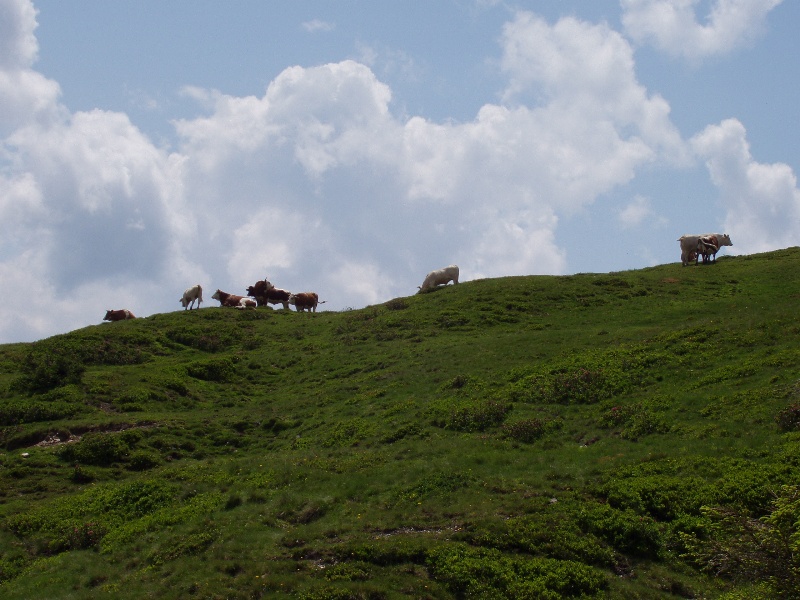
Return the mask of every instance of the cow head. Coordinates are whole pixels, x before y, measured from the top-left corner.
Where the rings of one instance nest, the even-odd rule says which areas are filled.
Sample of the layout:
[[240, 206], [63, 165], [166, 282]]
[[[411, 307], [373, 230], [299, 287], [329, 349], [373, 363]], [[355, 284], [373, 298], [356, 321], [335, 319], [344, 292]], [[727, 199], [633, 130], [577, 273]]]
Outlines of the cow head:
[[720, 234], [722, 235], [718, 236], [718, 241], [720, 246], [731, 246], [733, 245], [729, 235], [727, 234]]

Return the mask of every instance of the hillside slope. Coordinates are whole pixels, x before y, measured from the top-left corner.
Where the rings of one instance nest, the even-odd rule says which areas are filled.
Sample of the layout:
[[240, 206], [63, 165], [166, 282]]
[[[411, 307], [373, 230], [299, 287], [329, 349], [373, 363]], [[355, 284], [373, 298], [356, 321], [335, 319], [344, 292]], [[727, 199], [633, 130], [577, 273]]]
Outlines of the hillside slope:
[[798, 597], [800, 493], [800, 351], [797, 312], [800, 248], [722, 259], [717, 264], [682, 268], [680, 263], [621, 273], [517, 277], [472, 281], [358, 310], [307, 314], [265, 309], [242, 311], [212, 307], [93, 326], [31, 344], [0, 345], [0, 593], [3, 598], [405, 598], [749, 598]]

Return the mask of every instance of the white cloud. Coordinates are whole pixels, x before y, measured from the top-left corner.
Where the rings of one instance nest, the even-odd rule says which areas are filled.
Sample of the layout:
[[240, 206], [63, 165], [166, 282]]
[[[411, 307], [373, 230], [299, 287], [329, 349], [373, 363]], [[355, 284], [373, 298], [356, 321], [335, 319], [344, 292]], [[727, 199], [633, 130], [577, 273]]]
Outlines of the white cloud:
[[763, 30], [767, 14], [784, 0], [715, 0], [703, 23], [698, 22], [697, 10], [700, 0], [622, 0], [623, 14], [622, 20], [628, 34], [639, 43], [651, 43], [661, 50], [671, 55], [694, 59], [724, 54], [749, 43]]
[[309, 33], [313, 33], [321, 31], [326, 32], [331, 31], [335, 29], [335, 24], [321, 20], [317, 19], [313, 19], [302, 23], [302, 28]]
[[[0, 270], [14, 286], [41, 297], [24, 307], [0, 307], [0, 340], [25, 339], [99, 321], [106, 308], [128, 308], [141, 315], [178, 309], [179, 294], [192, 283], [239, 293], [265, 275], [280, 287], [296, 291], [318, 291], [332, 309], [362, 306], [413, 293], [427, 271], [452, 263], [460, 264], [463, 278], [565, 272], [567, 253], [555, 242], [559, 218], [590, 206], [599, 196], [629, 182], [644, 165], [685, 161], [685, 146], [669, 118], [669, 105], [637, 82], [630, 44], [606, 25], [591, 25], [570, 17], [551, 24], [521, 11], [504, 30], [502, 72], [509, 79], [500, 104], [486, 103], [471, 121], [436, 123], [420, 117], [402, 118], [391, 113], [392, 92], [367, 65], [350, 60], [313, 67], [288, 67], [270, 83], [262, 96], [239, 97], [193, 86], [182, 90], [207, 112], [201, 117], [174, 121], [179, 146], [171, 153], [154, 145], [124, 114], [100, 110], [70, 113], [57, 102], [57, 85], [27, 88], [39, 102], [22, 103], [2, 147], [7, 170], [0, 175], [0, 214], [10, 219], [2, 226], [25, 234], [1, 247]], [[23, 310], [45, 317], [21, 319]], [[17, 29], [33, 31], [30, 19]]]
[[61, 93], [58, 84], [44, 77], [30, 68], [38, 57], [38, 43], [33, 32], [37, 26], [35, 9], [30, 2], [21, 0], [0, 0], [0, 108], [0, 136], [7, 135], [17, 127], [36, 120], [49, 121], [60, 116], [63, 112], [56, 102]]
[[784, 163], [766, 164], [755, 162], [751, 155], [744, 126], [737, 119], [728, 119], [717, 125], [709, 126], [690, 140], [693, 148], [706, 162], [713, 183], [718, 187], [722, 201], [727, 211], [724, 227], [731, 236], [736, 253], [750, 253], [772, 250], [800, 244], [800, 191], [797, 186], [797, 179], [791, 168]]
[[618, 217], [623, 228], [628, 229], [637, 227], [654, 214], [651, 202], [648, 198], [641, 196], [636, 196], [624, 209], [619, 212]]

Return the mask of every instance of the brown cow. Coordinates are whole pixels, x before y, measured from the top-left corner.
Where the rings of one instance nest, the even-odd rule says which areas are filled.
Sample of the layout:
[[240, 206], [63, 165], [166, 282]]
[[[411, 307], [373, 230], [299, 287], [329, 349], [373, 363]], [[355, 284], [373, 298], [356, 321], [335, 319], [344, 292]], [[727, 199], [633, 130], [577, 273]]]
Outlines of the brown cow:
[[263, 306], [269, 304], [282, 304], [285, 310], [289, 310], [289, 298], [291, 293], [285, 290], [277, 288], [266, 279], [256, 282], [256, 284], [247, 288], [248, 296], [255, 298], [259, 306]]
[[219, 301], [222, 307], [230, 307], [243, 309], [246, 308], [256, 308], [257, 303], [254, 299], [249, 297], [231, 294], [222, 291], [218, 289], [211, 298]]
[[108, 309], [106, 314], [103, 320], [112, 322], [136, 318], [134, 314], [130, 310], [124, 309], [116, 310], [112, 310]]
[[325, 301], [319, 301], [317, 293], [311, 292], [306, 292], [304, 293], [291, 294], [289, 298], [288, 303], [296, 307], [297, 312], [302, 312], [308, 310], [308, 312], [316, 312], [317, 306], [319, 304], [327, 302]]

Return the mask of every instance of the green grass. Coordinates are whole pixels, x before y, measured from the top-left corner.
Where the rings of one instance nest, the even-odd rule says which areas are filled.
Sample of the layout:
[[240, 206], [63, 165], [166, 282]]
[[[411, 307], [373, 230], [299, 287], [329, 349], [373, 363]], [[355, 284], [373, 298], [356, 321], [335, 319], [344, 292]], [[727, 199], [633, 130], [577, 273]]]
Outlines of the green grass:
[[354, 311], [301, 314], [279, 310], [239, 311], [208, 307], [89, 327], [31, 344], [0, 345], [0, 595], [4, 598], [408, 598], [796, 598], [800, 566], [800, 353], [797, 309], [800, 248], [720, 259], [716, 265], [685, 267], [674, 264], [627, 272], [476, 280]]

